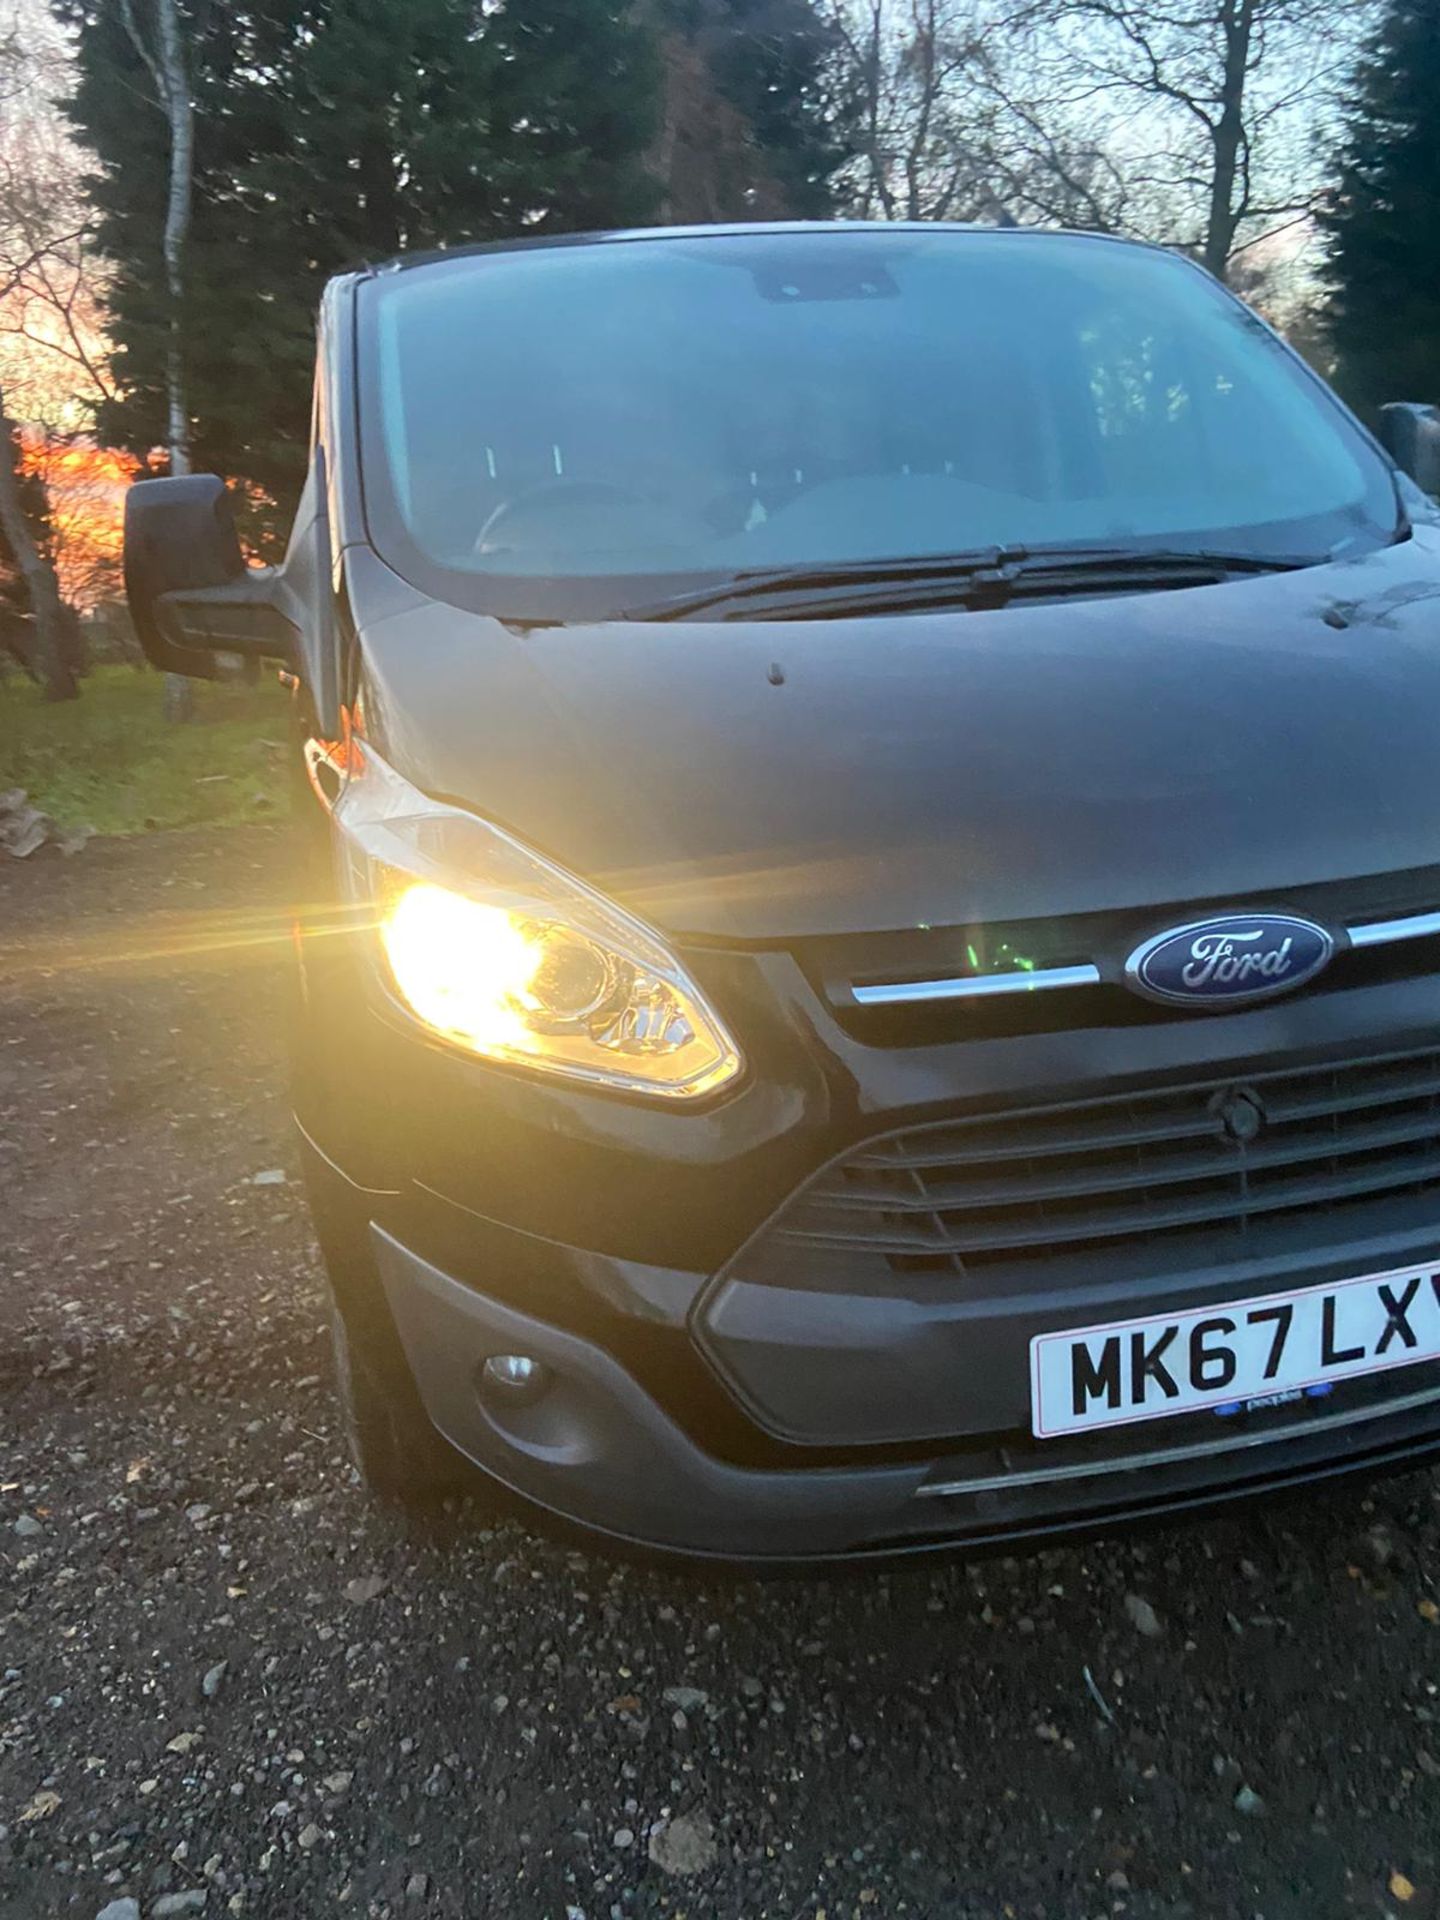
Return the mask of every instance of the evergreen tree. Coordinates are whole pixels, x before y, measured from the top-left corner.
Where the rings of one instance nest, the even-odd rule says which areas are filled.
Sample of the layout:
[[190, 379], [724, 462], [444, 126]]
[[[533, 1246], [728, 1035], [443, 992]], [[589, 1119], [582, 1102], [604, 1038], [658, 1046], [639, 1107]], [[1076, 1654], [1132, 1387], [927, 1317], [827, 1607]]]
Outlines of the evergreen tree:
[[839, 73], [835, 32], [811, 0], [660, 0], [656, 15], [666, 38], [666, 131], [657, 160], [667, 192], [666, 216], [679, 221], [830, 217], [838, 210], [835, 176], [851, 154], [849, 117], [834, 85]]
[[[114, 268], [106, 299], [113, 382], [121, 397], [97, 407], [99, 438], [145, 456], [166, 440], [165, 365], [169, 313], [162, 245], [168, 177], [169, 131], [143, 62], [126, 31], [117, 0], [62, 0], [55, 9], [65, 23], [79, 28], [76, 89], [68, 110], [98, 164], [87, 184], [98, 244]], [[250, 474], [249, 447], [235, 448], [213, 409], [238, 387], [243, 367], [234, 350], [252, 316], [255, 293], [248, 232], [238, 213], [237, 171], [250, 157], [253, 132], [248, 110], [257, 87], [246, 64], [255, 58], [250, 16], [244, 11], [196, 0], [182, 9], [197, 133], [193, 219], [186, 250], [182, 329], [185, 383], [196, 430], [192, 452], [195, 466]], [[248, 397], [258, 416], [266, 416], [274, 389], [267, 385]], [[264, 441], [264, 425], [257, 421], [256, 439]]]
[[1339, 382], [1353, 402], [1368, 410], [1391, 399], [1440, 403], [1440, 0], [1388, 0], [1387, 10], [1356, 75], [1355, 98], [1337, 163], [1338, 187], [1320, 221], [1329, 238], [1330, 328], [1339, 361]]
[[[329, 274], [398, 251], [539, 232], [634, 223], [647, 217], [657, 196], [643, 160], [656, 124], [657, 70], [651, 37], [631, 22], [621, 0], [413, 0], [184, 0], [184, 18], [195, 111], [194, 214], [186, 255], [183, 331], [186, 392], [194, 418], [193, 463], [249, 485], [274, 502], [273, 524], [284, 525], [302, 476], [308, 427], [315, 301]], [[119, 398], [98, 410], [103, 439], [145, 455], [163, 441], [166, 322], [161, 244], [167, 131], [122, 21], [120, 0], [54, 0], [58, 14], [78, 30], [79, 78], [69, 112], [99, 164], [91, 185], [99, 244], [116, 266], [107, 306]]]

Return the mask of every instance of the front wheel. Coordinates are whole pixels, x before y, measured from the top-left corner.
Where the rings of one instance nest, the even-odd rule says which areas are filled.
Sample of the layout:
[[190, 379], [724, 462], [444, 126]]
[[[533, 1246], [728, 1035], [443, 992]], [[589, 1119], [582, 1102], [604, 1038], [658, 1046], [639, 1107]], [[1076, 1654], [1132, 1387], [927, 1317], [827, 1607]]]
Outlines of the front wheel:
[[411, 1507], [429, 1504], [449, 1494], [472, 1490], [479, 1478], [441, 1438], [427, 1417], [392, 1325], [370, 1326], [332, 1296], [330, 1317], [335, 1376], [341, 1423], [350, 1456], [368, 1490], [381, 1498]]
[[484, 1485], [482, 1476], [438, 1435], [424, 1408], [371, 1251], [369, 1221], [356, 1193], [302, 1135], [302, 1159], [312, 1218], [329, 1281], [331, 1334], [340, 1422], [352, 1460], [368, 1490], [385, 1499], [417, 1507], [451, 1494], [472, 1493]]

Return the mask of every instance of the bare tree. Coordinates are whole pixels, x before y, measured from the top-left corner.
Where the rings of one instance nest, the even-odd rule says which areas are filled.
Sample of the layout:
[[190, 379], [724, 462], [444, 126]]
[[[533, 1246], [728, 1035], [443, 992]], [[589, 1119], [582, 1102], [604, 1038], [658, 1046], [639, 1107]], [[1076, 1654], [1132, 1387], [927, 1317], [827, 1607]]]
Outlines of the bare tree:
[[978, 204], [1020, 223], [1036, 223], [1110, 233], [1134, 231], [1144, 220], [1144, 179], [1094, 140], [1083, 121], [1072, 122], [1054, 112], [1002, 32], [987, 38], [976, 133], [986, 188]]
[[3, 52], [4, 78], [0, 88], [0, 281], [7, 290], [0, 304], [0, 358], [14, 413], [67, 438], [82, 430], [95, 403], [115, 397], [106, 368], [102, 302], [107, 271], [91, 243], [80, 156], [57, 103], [70, 81], [64, 43], [38, 0], [26, 0]]
[[49, 506], [49, 552], [64, 600], [84, 606], [114, 587], [109, 562], [120, 523], [115, 475], [128, 470], [123, 457], [96, 449], [88, 431], [94, 403], [114, 397], [105, 364], [101, 304], [106, 270], [91, 246], [77, 154], [53, 105], [66, 77], [39, 29], [45, 23], [32, 14], [23, 20], [24, 54], [11, 57], [12, 107], [0, 129], [0, 375], [12, 419], [19, 420], [26, 482], [42, 490]]
[[[62, 218], [63, 230], [56, 230], [53, 201], [49, 220], [34, 218], [43, 210], [37, 196], [11, 175], [8, 157], [0, 155], [0, 206], [4, 207], [0, 260], [8, 291], [0, 311], [0, 340], [13, 341], [15, 358], [26, 361], [27, 415], [73, 431], [85, 417], [75, 409], [114, 395], [103, 355], [99, 292], [104, 269], [92, 251], [84, 224], [70, 225]], [[41, 370], [49, 362], [50, 376]]]
[[[29, 602], [34, 628], [33, 663], [50, 699], [61, 700], [78, 697], [71, 641], [71, 617], [63, 602], [53, 562], [36, 537], [24, 501], [21, 435], [10, 415], [4, 382], [0, 377], [0, 527]], [[32, 273], [42, 270], [49, 248], [66, 244], [66, 237], [56, 226], [65, 217], [46, 201], [44, 180], [28, 178], [17, 169], [0, 168], [0, 310], [4, 309]], [[0, 36], [0, 105], [8, 124], [34, 82], [18, 27]]]
[[34, 667], [45, 688], [47, 699], [59, 701], [78, 697], [79, 688], [74, 669], [71, 636], [71, 615], [62, 601], [54, 565], [35, 538], [24, 507], [21, 483], [19, 431], [7, 413], [4, 392], [0, 387], [0, 527], [26, 591], [34, 623]]
[[1364, 0], [1157, 0], [1034, 0], [1014, 22], [1027, 43], [1050, 127], [1086, 123], [1107, 155], [1141, 187], [1142, 218], [1151, 235], [1188, 248], [1223, 280], [1237, 251], [1267, 222], [1304, 217], [1316, 200], [1315, 133], [1348, 66], [1370, 7]]
[[968, 138], [959, 103], [969, 98], [979, 58], [976, 11], [970, 0], [835, 0], [831, 16], [846, 68], [846, 91], [859, 105], [854, 191], [863, 218], [943, 219], [970, 212], [978, 183], [974, 168], [977, 143]]
[[843, 92], [857, 104], [858, 139], [851, 184], [856, 208], [864, 218], [1037, 220], [1109, 230], [1124, 226], [1127, 186], [1124, 172], [1073, 123], [1052, 115], [1034, 91], [1024, 0], [831, 0], [830, 14], [844, 67]]
[[1186, 248], [1224, 279], [1260, 237], [1294, 221], [1298, 243], [1320, 189], [1317, 140], [1374, 6], [1369, 0], [1078, 0], [829, 0], [850, 97], [859, 103], [859, 140], [850, 183], [855, 206], [866, 218], [1009, 218], [1134, 234]]

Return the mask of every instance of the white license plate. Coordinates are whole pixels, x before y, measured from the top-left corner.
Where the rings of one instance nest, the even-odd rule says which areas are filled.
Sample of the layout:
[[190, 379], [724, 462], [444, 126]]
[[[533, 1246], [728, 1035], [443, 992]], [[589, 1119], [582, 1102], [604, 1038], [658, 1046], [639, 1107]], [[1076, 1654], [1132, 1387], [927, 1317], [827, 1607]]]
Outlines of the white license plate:
[[1210, 1408], [1228, 1408], [1292, 1397], [1340, 1380], [1440, 1358], [1440, 1262], [1190, 1311], [1039, 1335], [1030, 1344], [1032, 1424], [1036, 1437], [1047, 1438]]

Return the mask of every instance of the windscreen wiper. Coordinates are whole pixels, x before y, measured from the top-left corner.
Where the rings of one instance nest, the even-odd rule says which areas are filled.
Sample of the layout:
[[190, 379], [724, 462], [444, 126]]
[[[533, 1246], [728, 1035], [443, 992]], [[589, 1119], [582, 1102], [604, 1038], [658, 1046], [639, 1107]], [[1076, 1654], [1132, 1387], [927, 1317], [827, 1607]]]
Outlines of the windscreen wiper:
[[1239, 575], [1291, 571], [1318, 563], [1310, 556], [1183, 548], [1103, 547], [1047, 547], [1009, 546], [951, 554], [817, 566], [783, 567], [738, 573], [728, 581], [622, 611], [617, 617], [637, 621], [672, 621], [735, 604], [733, 617], [775, 618], [948, 605], [977, 610], [1003, 606], [1018, 594], [1094, 591], [1110, 582], [1133, 590], [1215, 582]]
[[1006, 548], [995, 545], [961, 552], [831, 564], [793, 565], [739, 571], [725, 581], [625, 610], [617, 617], [640, 621], [677, 619], [730, 602], [766, 597], [775, 593], [804, 593], [863, 586], [877, 586], [923, 581], [945, 583], [964, 580], [1028, 558], [1028, 549], [1018, 546]]

